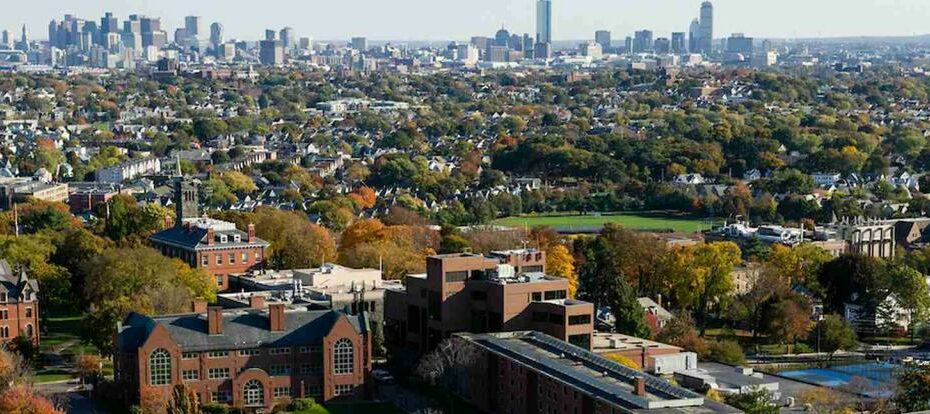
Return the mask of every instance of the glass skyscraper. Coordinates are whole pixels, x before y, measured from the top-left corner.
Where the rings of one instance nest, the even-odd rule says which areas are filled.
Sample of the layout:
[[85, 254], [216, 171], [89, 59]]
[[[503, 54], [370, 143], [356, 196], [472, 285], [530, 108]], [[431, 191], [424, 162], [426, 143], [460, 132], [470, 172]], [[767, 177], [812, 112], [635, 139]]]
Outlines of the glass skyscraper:
[[537, 35], [536, 37], [537, 43], [541, 43], [552, 44], [552, 8], [551, 0], [538, 0], [537, 5]]
[[700, 17], [699, 40], [697, 45], [700, 53], [708, 54], [713, 52], [713, 6], [711, 2], [706, 1], [701, 5]]

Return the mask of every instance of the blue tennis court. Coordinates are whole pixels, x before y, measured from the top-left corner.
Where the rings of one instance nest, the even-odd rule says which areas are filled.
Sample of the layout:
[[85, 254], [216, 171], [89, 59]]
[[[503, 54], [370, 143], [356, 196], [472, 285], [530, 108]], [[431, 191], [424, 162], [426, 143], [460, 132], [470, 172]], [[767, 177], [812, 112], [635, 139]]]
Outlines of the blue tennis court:
[[896, 365], [885, 363], [869, 363], [863, 364], [836, 366], [828, 368], [823, 368], [789, 371], [781, 372], [780, 375], [833, 388], [846, 388], [856, 377], [861, 378], [855, 382], [868, 385], [864, 394], [877, 397], [889, 395], [895, 384], [894, 373]]

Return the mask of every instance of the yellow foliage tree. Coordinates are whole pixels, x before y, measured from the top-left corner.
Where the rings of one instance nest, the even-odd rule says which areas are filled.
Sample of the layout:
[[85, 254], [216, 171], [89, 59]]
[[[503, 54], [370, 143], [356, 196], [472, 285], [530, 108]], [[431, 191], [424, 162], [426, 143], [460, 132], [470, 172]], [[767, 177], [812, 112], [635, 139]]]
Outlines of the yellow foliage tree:
[[569, 297], [574, 298], [576, 294], [579, 284], [578, 277], [575, 271], [574, 258], [566, 247], [560, 244], [554, 244], [546, 251], [546, 264], [547, 272], [551, 275], [569, 280]]

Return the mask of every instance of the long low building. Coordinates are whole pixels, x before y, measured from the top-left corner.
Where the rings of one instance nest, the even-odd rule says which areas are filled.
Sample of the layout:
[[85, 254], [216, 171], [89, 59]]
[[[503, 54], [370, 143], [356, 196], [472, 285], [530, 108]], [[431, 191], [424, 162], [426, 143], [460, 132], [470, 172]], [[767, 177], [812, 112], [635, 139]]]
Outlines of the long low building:
[[660, 413], [664, 414], [681, 413], [686, 414], [739, 413], [739, 410], [711, 400], [691, 391], [675, 386], [664, 380], [620, 365], [580, 347], [574, 346], [539, 332], [509, 332], [488, 334], [456, 334], [478, 348], [478, 358], [467, 367], [469, 381], [467, 386], [455, 391], [463, 398], [485, 413], [540, 412], [566, 414]]

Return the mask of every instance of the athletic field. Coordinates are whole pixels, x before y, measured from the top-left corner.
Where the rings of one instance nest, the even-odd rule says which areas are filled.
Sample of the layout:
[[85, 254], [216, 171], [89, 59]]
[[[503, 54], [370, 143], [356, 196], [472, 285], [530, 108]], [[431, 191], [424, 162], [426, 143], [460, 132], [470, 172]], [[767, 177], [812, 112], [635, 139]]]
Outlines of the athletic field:
[[597, 232], [607, 223], [619, 224], [629, 229], [654, 231], [661, 232], [669, 231], [681, 233], [693, 233], [709, 229], [711, 225], [711, 220], [682, 214], [665, 212], [637, 212], [635, 213], [611, 213], [580, 215], [549, 215], [510, 217], [497, 220], [493, 222], [494, 225], [520, 227], [550, 226], [561, 232]]

